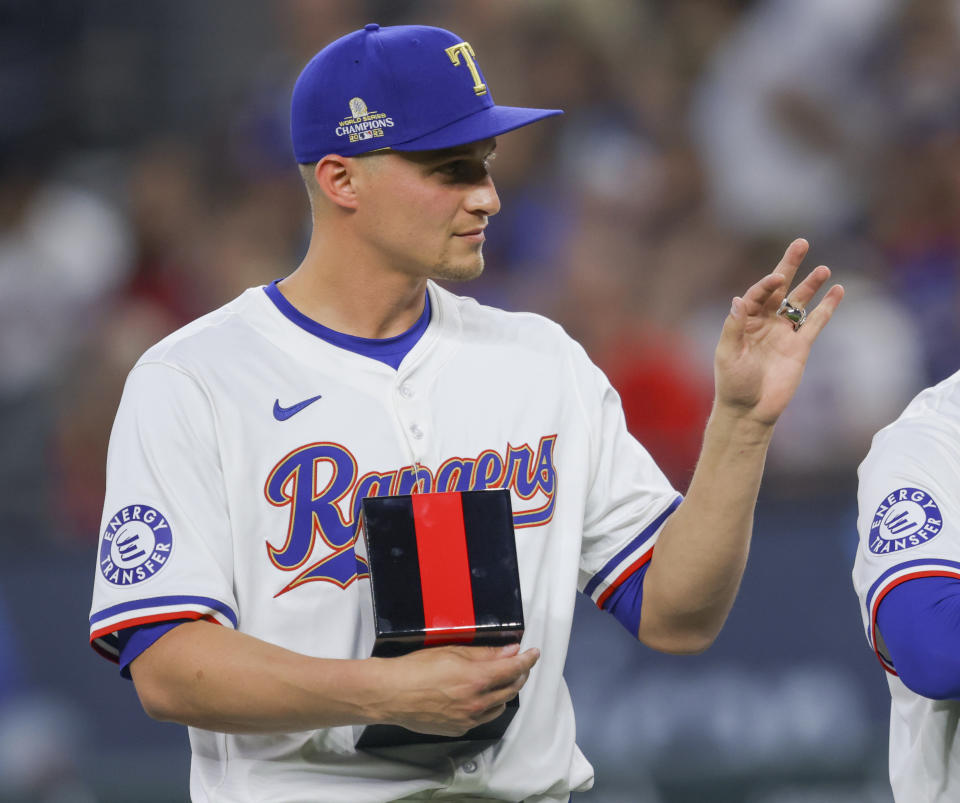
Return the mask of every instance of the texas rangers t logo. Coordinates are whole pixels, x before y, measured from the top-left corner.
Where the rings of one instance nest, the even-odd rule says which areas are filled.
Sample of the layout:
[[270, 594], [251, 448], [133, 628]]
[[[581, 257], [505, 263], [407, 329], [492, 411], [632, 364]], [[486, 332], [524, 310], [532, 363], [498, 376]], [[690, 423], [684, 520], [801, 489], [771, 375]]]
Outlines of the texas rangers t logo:
[[445, 51], [455, 67], [461, 65], [461, 55], [474, 81], [473, 89], [476, 95], [481, 96], [487, 93], [487, 88], [485, 84], [481, 79], [478, 67], [475, 61], [475, 54], [470, 44], [465, 42], [446, 48]]

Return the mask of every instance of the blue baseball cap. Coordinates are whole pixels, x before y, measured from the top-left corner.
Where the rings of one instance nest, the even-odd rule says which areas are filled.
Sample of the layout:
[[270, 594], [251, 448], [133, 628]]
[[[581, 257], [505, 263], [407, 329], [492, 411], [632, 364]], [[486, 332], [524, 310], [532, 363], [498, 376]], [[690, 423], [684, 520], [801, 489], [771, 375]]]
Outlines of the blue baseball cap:
[[550, 116], [561, 114], [561, 110], [496, 106], [469, 44], [448, 30], [426, 26], [382, 26], [372, 23], [331, 43], [313, 57], [303, 70], [294, 86], [291, 105], [291, 135], [297, 163], [312, 163], [331, 153], [349, 156], [386, 148], [403, 151], [443, 149], [490, 138]]

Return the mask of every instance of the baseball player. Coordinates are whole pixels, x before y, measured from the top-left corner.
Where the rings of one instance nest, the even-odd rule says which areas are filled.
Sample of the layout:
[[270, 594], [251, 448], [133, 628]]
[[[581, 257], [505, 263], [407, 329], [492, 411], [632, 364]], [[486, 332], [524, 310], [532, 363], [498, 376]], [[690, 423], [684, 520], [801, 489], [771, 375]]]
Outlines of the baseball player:
[[853, 572], [868, 642], [885, 670], [892, 699], [890, 726], [889, 759], [891, 783], [897, 803], [913, 801], [943, 802], [960, 800], [960, 555], [960, 379], [960, 373], [924, 390], [910, 403], [898, 419], [875, 435], [870, 452], [859, 468], [858, 519], [860, 542]]
[[[536, 315], [504, 313], [442, 289], [433, 279], [470, 279], [482, 272], [485, 228], [501, 206], [488, 169], [500, 134], [560, 112], [495, 106], [471, 44], [442, 28], [369, 25], [330, 44], [305, 67], [292, 93], [291, 127], [294, 151], [310, 196], [313, 226], [308, 252], [293, 274], [265, 287], [256, 287], [148, 349], [129, 375], [111, 437], [106, 498], [90, 622], [92, 646], [130, 675], [149, 715], [188, 725], [192, 749], [191, 792], [194, 801], [375, 801], [434, 798], [560, 801], [592, 784], [592, 769], [576, 746], [572, 705], [562, 676], [577, 588], [654, 649], [680, 653], [702, 651], [714, 640], [732, 604], [747, 557], [754, 504], [771, 429], [797, 386], [812, 343], [840, 301], [843, 288], [833, 287], [809, 316], [803, 308], [830, 277], [822, 265], [785, 295], [807, 247], [801, 239], [791, 244], [776, 269], [734, 300], [717, 348], [717, 395], [697, 472], [683, 501], [626, 428], [618, 396], [581, 348], [556, 325]], [[394, 658], [371, 658], [373, 627], [367, 565], [355, 548], [359, 502], [367, 496], [492, 488], [511, 491], [526, 632], [522, 645], [505, 648], [441, 646]], [[358, 734], [367, 723], [390, 723], [425, 733], [456, 735], [498, 716], [522, 687], [520, 711], [494, 746], [385, 755], [354, 749]]]

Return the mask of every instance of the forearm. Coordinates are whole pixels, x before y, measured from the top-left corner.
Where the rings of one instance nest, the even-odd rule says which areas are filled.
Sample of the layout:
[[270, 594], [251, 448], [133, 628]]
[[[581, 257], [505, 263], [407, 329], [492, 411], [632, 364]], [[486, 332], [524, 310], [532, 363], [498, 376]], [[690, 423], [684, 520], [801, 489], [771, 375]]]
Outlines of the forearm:
[[754, 509], [773, 426], [752, 421], [721, 405], [715, 405], [705, 431], [700, 459], [684, 501], [666, 523], [658, 539], [645, 581], [639, 636], [644, 643], [666, 652], [699, 652], [709, 646], [719, 632], [735, 599], [746, 563], [751, 538]]
[[[670, 652], [699, 652], [710, 645], [722, 626], [738, 591], [749, 549], [754, 509], [773, 426], [789, 403], [802, 376], [812, 344], [841, 301], [844, 289], [835, 284], [804, 320], [792, 324], [777, 314], [809, 245], [803, 239], [793, 241], [774, 270], [733, 300], [715, 352], [716, 402], [705, 432], [700, 460], [684, 502], [667, 521], [657, 541], [645, 580], [638, 637], [654, 648]], [[818, 266], [790, 291], [791, 306], [805, 308], [831, 275], [827, 266]]]
[[378, 670], [375, 659], [364, 661], [309, 658], [230, 629], [204, 622], [192, 622], [172, 629], [131, 664], [131, 674], [144, 708], [154, 718], [211, 730], [234, 733], [290, 732], [376, 721], [376, 713], [371, 710]]
[[540, 653], [535, 649], [519, 650], [519, 644], [500, 648], [447, 646], [420, 650], [398, 658], [371, 658], [356, 660], [311, 658], [220, 626], [204, 622], [188, 622], [167, 632], [130, 663], [131, 674], [145, 710], [154, 718], [226, 733], [284, 733], [347, 725], [378, 723], [396, 724], [418, 731], [455, 736], [496, 717], [524, 684]]

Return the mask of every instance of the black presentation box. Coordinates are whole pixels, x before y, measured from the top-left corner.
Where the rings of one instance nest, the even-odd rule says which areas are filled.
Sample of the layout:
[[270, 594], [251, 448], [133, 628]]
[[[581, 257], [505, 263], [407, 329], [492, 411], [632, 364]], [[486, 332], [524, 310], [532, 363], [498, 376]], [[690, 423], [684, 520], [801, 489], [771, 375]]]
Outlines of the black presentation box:
[[[363, 498], [361, 528], [367, 552], [376, 637], [372, 655], [380, 657], [395, 657], [420, 648], [453, 644], [500, 646], [521, 641], [524, 625], [510, 494], [506, 489]], [[450, 741], [495, 740], [501, 737], [519, 704], [515, 699], [500, 717], [457, 738], [415, 733], [395, 725], [371, 725], [362, 732], [358, 748]]]

